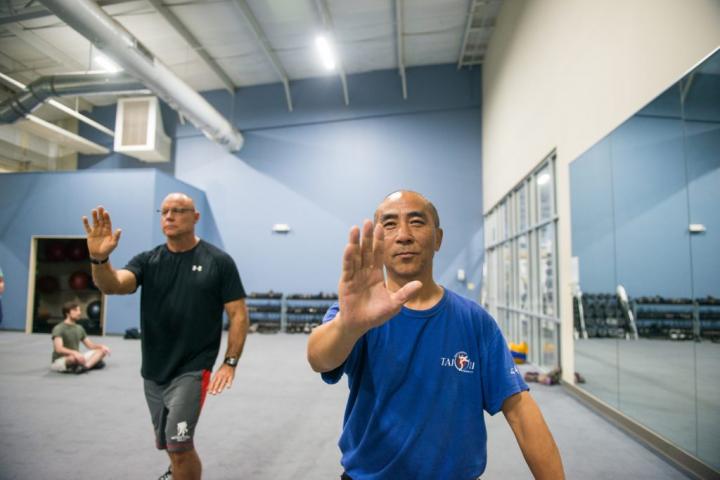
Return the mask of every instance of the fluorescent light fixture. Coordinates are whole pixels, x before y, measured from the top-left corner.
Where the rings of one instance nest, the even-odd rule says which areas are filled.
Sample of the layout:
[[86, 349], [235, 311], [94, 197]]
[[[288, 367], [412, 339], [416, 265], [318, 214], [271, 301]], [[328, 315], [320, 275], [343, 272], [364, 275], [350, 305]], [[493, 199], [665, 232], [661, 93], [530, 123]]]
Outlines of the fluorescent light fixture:
[[325, 36], [319, 34], [315, 41], [317, 47], [321, 58], [321, 62], [327, 70], [334, 70], [336, 66], [335, 56], [332, 48], [329, 42]]
[[549, 173], [543, 173], [537, 177], [537, 184], [539, 185], [543, 185], [547, 184], [550, 180], [550, 178], [551, 178]]
[[100, 66], [104, 70], [111, 73], [116, 73], [122, 71], [122, 68], [116, 64], [107, 57], [101, 54], [96, 54], [94, 59], [96, 64]]

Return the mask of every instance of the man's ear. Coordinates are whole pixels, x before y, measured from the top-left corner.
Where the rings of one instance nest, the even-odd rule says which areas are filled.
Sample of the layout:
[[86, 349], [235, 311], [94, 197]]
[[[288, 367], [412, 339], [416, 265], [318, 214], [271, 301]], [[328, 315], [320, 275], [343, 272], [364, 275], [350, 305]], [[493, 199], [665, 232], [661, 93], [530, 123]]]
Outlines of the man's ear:
[[444, 233], [442, 229], [438, 227], [436, 230], [435, 237], [435, 251], [439, 251], [439, 250], [441, 246], [443, 237], [443, 233]]

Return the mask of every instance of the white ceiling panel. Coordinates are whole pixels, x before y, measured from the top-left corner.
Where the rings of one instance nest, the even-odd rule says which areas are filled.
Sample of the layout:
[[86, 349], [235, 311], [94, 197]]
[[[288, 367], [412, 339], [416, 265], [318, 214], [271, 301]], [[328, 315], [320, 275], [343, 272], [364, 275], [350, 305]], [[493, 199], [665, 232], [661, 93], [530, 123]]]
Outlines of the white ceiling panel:
[[[336, 76], [339, 72], [327, 72], [320, 63], [315, 47], [315, 37], [323, 31], [323, 20], [316, 0], [162, 0], [163, 4], [210, 57], [203, 59], [185, 37], [147, 0], [94, 0], [110, 15], [145, 46], [156, 57], [195, 90], [202, 91], [227, 88], [221, 77], [223, 73], [238, 88], [282, 81], [284, 72], [291, 81], [322, 76]], [[91, 53], [90, 43], [44, 8], [41, 0], [0, 0], [0, 72], [16, 76], [25, 83], [41, 76], [98, 67], [89, 64]], [[405, 68], [424, 65], [458, 63], [466, 37], [466, 25], [481, 23], [485, 28], [469, 31], [467, 49], [482, 52], [489, 39], [502, 0], [402, 0], [402, 52]], [[346, 74], [398, 68], [398, 54], [395, 0], [324, 0], [329, 13], [340, 61]], [[256, 22], [254, 29], [238, 4], [245, 2]], [[36, 39], [53, 48], [38, 48]], [[97, 105], [97, 97], [87, 99]], [[472, 10], [474, 21], [467, 22]], [[278, 59], [275, 65], [271, 59], [272, 55]]]

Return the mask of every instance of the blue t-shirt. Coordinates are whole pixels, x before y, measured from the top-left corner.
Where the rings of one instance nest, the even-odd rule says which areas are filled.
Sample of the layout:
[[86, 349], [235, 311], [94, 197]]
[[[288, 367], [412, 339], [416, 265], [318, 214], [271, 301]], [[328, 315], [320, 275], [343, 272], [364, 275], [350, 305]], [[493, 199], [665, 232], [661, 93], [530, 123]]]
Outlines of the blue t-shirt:
[[[339, 446], [342, 452], [342, 465], [353, 480], [385, 479], [474, 479], [485, 471], [487, 453], [486, 444], [487, 438], [483, 410], [493, 415], [500, 410], [505, 399], [528, 388], [515, 366], [501, 331], [492, 317], [479, 305], [446, 289], [442, 298], [432, 309], [420, 311], [404, 308], [386, 323], [369, 331], [357, 342], [345, 363], [333, 371], [321, 374], [324, 381], [333, 384], [347, 373], [350, 391]], [[340, 308], [335, 303], [326, 314], [323, 322], [332, 321]]]

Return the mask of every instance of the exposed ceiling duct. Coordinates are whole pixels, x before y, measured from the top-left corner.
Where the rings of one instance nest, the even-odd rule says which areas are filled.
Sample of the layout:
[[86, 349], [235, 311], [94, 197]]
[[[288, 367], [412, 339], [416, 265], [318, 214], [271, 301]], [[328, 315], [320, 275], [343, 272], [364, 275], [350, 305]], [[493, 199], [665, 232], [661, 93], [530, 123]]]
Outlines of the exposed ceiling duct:
[[115, 93], [142, 90], [146, 88], [141, 82], [126, 74], [99, 73], [81, 73], [49, 76], [40, 78], [27, 85], [25, 90], [17, 93], [0, 104], [0, 123], [11, 123], [30, 114], [50, 97], [58, 97], [70, 95], [84, 95], [102, 93]]
[[156, 58], [134, 37], [96, 4], [89, 0], [40, 0], [43, 4], [59, 18], [86, 38], [97, 48], [103, 52], [126, 71], [139, 79], [150, 89], [190, 121], [210, 139], [226, 147], [231, 151], [238, 151], [243, 145], [243, 136], [229, 122], [198, 93], [189, 86]]

